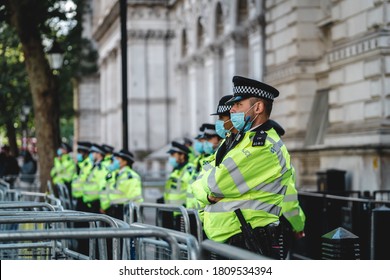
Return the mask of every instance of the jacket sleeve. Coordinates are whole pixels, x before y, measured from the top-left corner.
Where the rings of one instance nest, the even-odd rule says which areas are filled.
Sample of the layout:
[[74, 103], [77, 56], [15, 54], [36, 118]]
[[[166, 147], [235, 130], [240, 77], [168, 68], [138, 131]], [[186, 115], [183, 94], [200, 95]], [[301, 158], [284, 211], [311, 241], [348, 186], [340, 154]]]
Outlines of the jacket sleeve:
[[299, 232], [304, 230], [305, 222], [306, 218], [304, 213], [299, 203], [298, 196], [298, 192], [295, 186], [295, 175], [293, 182], [287, 186], [286, 194], [285, 194], [282, 205], [282, 214], [287, 220], [290, 224], [294, 232]]

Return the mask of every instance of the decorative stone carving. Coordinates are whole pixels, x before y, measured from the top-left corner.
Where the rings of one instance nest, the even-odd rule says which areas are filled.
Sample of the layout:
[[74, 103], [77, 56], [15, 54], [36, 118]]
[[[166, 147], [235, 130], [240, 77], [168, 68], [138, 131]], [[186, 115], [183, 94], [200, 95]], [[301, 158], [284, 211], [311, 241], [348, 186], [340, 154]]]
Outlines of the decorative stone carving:
[[133, 30], [128, 30], [128, 38], [137, 40], [144, 39], [154, 39], [161, 40], [170, 39], [175, 37], [175, 32], [172, 30], [139, 30], [131, 29]]
[[354, 42], [337, 48], [332, 51], [328, 54], [328, 59], [329, 63], [335, 63], [345, 59], [360, 55], [367, 52], [375, 50], [381, 47], [388, 47], [388, 40], [390, 40], [390, 34], [379, 34], [374, 37], [364, 38], [357, 42]]

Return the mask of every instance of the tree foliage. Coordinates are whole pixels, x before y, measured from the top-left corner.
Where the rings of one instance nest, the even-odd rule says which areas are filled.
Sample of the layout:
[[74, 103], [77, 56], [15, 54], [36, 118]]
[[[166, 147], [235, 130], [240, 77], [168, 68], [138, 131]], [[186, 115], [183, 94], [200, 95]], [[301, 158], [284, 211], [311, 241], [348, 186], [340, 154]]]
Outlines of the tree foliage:
[[[60, 141], [59, 117], [69, 119], [73, 118], [72, 100], [73, 94], [72, 79], [77, 79], [83, 75], [88, 74], [96, 70], [96, 53], [91, 46], [90, 42], [86, 42], [82, 37], [82, 17], [86, 0], [74, 0], [75, 8], [67, 9], [70, 1], [64, 0], [51, 0], [47, 1], [35, 0], [0, 0], [0, 23], [6, 27], [10, 34], [2, 34], [10, 40], [15, 39], [4, 53], [4, 60], [8, 66], [12, 65], [12, 70], [6, 71], [1, 68], [1, 73], [6, 73], [0, 79], [8, 82], [0, 85], [0, 89], [3, 93], [0, 98], [5, 98], [3, 103], [10, 107], [20, 106], [17, 100], [27, 100], [23, 96], [29, 91], [32, 97], [34, 112], [34, 123], [38, 144], [39, 162], [41, 173], [41, 182], [46, 182], [49, 177], [49, 172], [53, 162], [54, 152]], [[55, 73], [49, 67], [45, 54], [45, 49], [53, 40], [57, 40], [63, 47], [65, 51], [64, 65], [61, 70]], [[18, 35], [12, 37], [11, 32]], [[16, 116], [9, 114], [15, 120]], [[25, 70], [21, 69], [24, 63]], [[19, 111], [14, 108], [13, 112]], [[29, 90], [25, 89], [29, 86]]]
[[21, 127], [19, 118], [22, 105], [27, 103], [31, 105], [31, 97], [24, 61], [24, 57], [21, 48], [20, 42], [15, 32], [8, 25], [3, 22], [0, 22], [0, 103], [0, 126], [3, 124], [9, 139], [8, 141], [14, 154], [17, 154], [16, 139], [14, 139], [16, 134], [14, 124], [18, 122]]

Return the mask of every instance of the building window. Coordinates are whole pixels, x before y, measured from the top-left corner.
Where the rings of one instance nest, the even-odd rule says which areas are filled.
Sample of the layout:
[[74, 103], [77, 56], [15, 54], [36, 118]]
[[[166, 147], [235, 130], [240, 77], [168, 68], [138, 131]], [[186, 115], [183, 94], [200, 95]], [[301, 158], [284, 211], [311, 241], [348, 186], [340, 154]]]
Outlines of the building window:
[[328, 90], [321, 90], [316, 93], [313, 104], [308, 123], [308, 127], [305, 139], [305, 146], [319, 145], [324, 143], [324, 139], [328, 125], [328, 113], [329, 109], [328, 100]]

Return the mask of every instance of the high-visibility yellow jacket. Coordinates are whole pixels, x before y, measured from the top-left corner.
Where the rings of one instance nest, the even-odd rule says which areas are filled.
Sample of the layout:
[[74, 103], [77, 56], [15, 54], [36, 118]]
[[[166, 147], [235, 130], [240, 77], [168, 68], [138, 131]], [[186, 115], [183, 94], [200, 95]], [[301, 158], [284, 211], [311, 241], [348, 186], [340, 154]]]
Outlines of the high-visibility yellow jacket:
[[207, 165], [214, 162], [215, 157], [215, 153], [213, 153], [213, 154], [205, 156], [203, 155], [201, 159], [200, 157], [199, 163], [199, 167], [200, 169], [198, 173], [195, 168], [193, 170], [191, 174], [191, 178], [190, 182], [187, 187], [187, 189], [186, 208], [199, 210], [204, 207], [202, 206], [201, 206], [196, 198], [193, 193], [192, 184], [196, 179], [199, 175], [201, 173], [202, 173], [206, 165]]
[[86, 157], [83, 161], [78, 163], [79, 169], [79, 173], [74, 175], [71, 186], [72, 186], [72, 196], [76, 198], [79, 198], [83, 196], [83, 186], [87, 179], [89, 174], [90, 173], [93, 166], [93, 165], [89, 157]]
[[[299, 204], [298, 196], [298, 192], [295, 186], [295, 184], [287, 185], [287, 189], [283, 200], [282, 209], [282, 214], [287, 220], [290, 224], [294, 232], [299, 232], [304, 230], [306, 217], [302, 209]], [[293, 168], [293, 175], [295, 178], [295, 171]]]
[[124, 204], [131, 201], [140, 203], [143, 202], [142, 189], [141, 177], [133, 170], [128, 166], [126, 166], [121, 169], [113, 172], [111, 177], [107, 181], [106, 185], [100, 193], [100, 205], [103, 210], [108, 209], [112, 205]]
[[164, 203], [168, 204], [181, 205], [185, 205], [186, 201], [187, 194], [187, 190], [189, 183], [191, 179], [191, 175], [193, 170], [193, 165], [190, 163], [186, 163], [188, 164], [183, 165], [178, 168], [175, 168], [170, 175], [165, 185], [164, 199]]
[[[267, 122], [252, 131], [246, 132], [239, 140], [232, 149], [227, 152], [221, 163], [217, 166], [213, 166], [199, 176], [192, 186], [195, 196], [199, 201], [201, 205], [205, 205], [204, 212], [204, 223], [203, 227], [209, 239], [219, 242], [224, 242], [230, 237], [241, 232], [239, 221], [234, 212], [235, 209], [241, 209], [245, 219], [253, 228], [266, 226], [270, 224], [279, 222], [279, 217], [282, 213], [282, 205], [286, 191], [289, 186], [295, 186], [295, 181], [288, 151], [276, 131]], [[208, 194], [222, 199], [216, 203], [212, 204], [207, 199]]]
[[54, 161], [54, 165], [51, 170], [50, 174], [52, 178], [53, 183], [56, 184], [62, 184], [71, 182], [74, 174], [75, 174], [76, 170], [76, 165], [74, 161], [69, 154], [64, 154], [59, 157], [55, 157]]
[[83, 190], [83, 202], [86, 203], [94, 201], [99, 199], [100, 192], [106, 185], [106, 177], [108, 173], [108, 171], [106, 167], [102, 164], [102, 160], [101, 162], [95, 163], [87, 177], [87, 179], [84, 183]]

